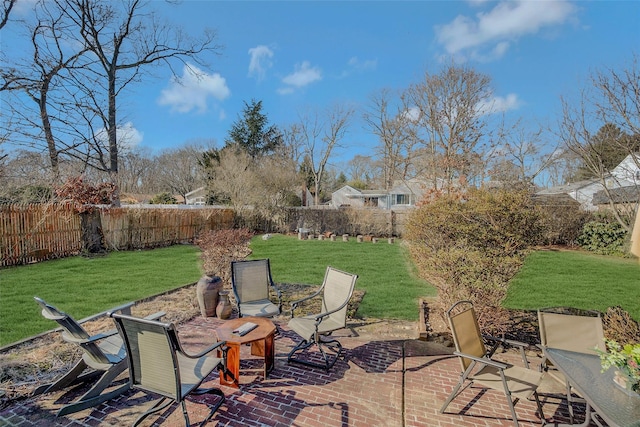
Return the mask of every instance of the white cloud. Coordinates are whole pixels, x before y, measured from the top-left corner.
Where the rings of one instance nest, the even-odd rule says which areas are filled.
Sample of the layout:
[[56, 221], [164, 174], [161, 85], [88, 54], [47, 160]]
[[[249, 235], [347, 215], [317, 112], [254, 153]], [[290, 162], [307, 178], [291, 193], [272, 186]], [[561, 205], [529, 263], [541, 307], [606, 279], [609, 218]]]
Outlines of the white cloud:
[[266, 74], [266, 71], [273, 66], [271, 59], [274, 55], [274, 53], [268, 46], [260, 45], [254, 48], [250, 48], [248, 52], [250, 56], [250, 60], [248, 74], [251, 77], [255, 77], [259, 80], [263, 80]]
[[[134, 127], [132, 122], [128, 122], [116, 129], [116, 135], [118, 146], [121, 151], [128, 151], [139, 145], [143, 140], [143, 133], [138, 130]], [[95, 137], [97, 141], [104, 145], [108, 145], [108, 132], [104, 128], [97, 132]]]
[[521, 104], [521, 102], [516, 94], [509, 94], [505, 97], [495, 96], [480, 103], [476, 106], [476, 110], [481, 114], [485, 115], [497, 113], [505, 112], [517, 109]]
[[230, 91], [226, 84], [226, 80], [217, 73], [212, 74], [208, 74], [192, 64], [186, 64], [183, 69], [183, 76], [178, 78], [174, 76], [170, 80], [168, 87], [162, 90], [161, 95], [157, 102], [161, 105], [169, 105], [172, 111], [176, 111], [182, 113], [187, 113], [194, 109], [203, 112], [207, 110], [207, 101], [210, 96], [221, 101], [230, 96]]
[[300, 64], [296, 64], [294, 72], [286, 76], [281, 81], [292, 88], [300, 88], [322, 79], [322, 73], [319, 67], [312, 67], [309, 61], [305, 61]]
[[360, 71], [364, 71], [375, 70], [377, 67], [377, 60], [361, 60], [357, 57], [352, 57], [348, 62], [349, 67], [355, 70]]
[[510, 43], [522, 36], [539, 32], [542, 28], [562, 24], [568, 20], [577, 10], [573, 4], [565, 0], [553, 1], [541, 1], [520, 0], [516, 1], [502, 1], [498, 3], [488, 12], [478, 12], [474, 18], [459, 15], [451, 23], [436, 27], [435, 31], [437, 40], [449, 54], [462, 54], [481, 55], [475, 50], [483, 48], [491, 51], [490, 57], [498, 57], [505, 54]]

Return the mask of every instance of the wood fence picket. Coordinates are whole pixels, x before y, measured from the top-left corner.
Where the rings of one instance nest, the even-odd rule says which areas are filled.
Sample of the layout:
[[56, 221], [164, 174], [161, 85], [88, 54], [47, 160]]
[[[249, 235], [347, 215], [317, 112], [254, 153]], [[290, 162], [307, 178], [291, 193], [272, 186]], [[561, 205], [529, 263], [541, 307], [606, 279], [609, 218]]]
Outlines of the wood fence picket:
[[[80, 253], [82, 248], [80, 215], [74, 212], [72, 206], [56, 204], [30, 204], [28, 205], [0, 205], [0, 266], [4, 267], [42, 261], [48, 259], [70, 256]], [[121, 208], [100, 208], [100, 213], [105, 246], [110, 250], [125, 250], [150, 248], [180, 243], [193, 242], [199, 233], [205, 230], [231, 228], [234, 223], [234, 213], [232, 209], [208, 207], [190, 209], [149, 207], [123, 207]]]

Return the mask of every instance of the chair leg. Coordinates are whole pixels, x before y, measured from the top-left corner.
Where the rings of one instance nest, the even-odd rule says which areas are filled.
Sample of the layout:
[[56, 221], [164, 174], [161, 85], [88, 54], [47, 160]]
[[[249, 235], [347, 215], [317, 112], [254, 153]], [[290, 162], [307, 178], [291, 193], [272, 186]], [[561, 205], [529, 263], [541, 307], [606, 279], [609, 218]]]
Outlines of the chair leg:
[[477, 362], [473, 361], [465, 371], [461, 373], [458, 382], [447, 399], [444, 403], [439, 412], [442, 414], [446, 409], [451, 402], [457, 395], [460, 392], [463, 385], [471, 371]]
[[96, 406], [106, 401], [114, 398], [129, 390], [130, 386], [129, 382], [109, 392], [103, 393], [106, 388], [128, 367], [126, 360], [123, 360], [111, 368], [104, 372], [100, 378], [84, 395], [74, 402], [61, 408], [58, 412], [56, 416], [62, 416], [67, 414], [74, 413], [92, 407]]
[[[210, 394], [214, 394], [219, 396], [220, 398], [219, 402], [215, 405], [213, 407], [207, 417], [201, 422], [200, 426], [204, 426], [211, 418], [214, 414], [225, 401], [225, 395], [220, 389], [216, 388], [208, 388], [206, 389], [198, 389], [191, 393], [195, 395]], [[188, 425], [188, 418], [185, 411], [185, 418], [187, 421], [187, 427]], [[185, 410], [184, 405], [184, 400], [183, 403], [183, 411]]]
[[147, 417], [152, 414], [157, 412], [171, 405], [174, 401], [166, 397], [163, 397], [157, 401], [144, 413], [134, 422], [132, 426], [135, 427]]
[[[324, 340], [321, 338], [316, 342], [312, 340], [309, 341], [303, 340], [294, 347], [290, 352], [287, 359], [288, 361], [322, 369], [327, 370], [331, 369], [341, 355], [342, 347], [340, 343], [336, 340]], [[325, 363], [323, 364], [317, 363], [302, 359], [298, 357], [294, 357], [295, 353], [302, 351], [310, 347], [316, 343]], [[328, 348], [336, 354], [333, 356], [328, 355], [324, 348], [324, 347]]]
[[96, 377], [103, 372], [94, 370], [86, 374], [81, 375], [83, 371], [87, 368], [87, 366], [83, 359], [80, 359], [67, 373], [52, 383], [43, 385], [35, 389], [32, 395], [34, 396], [62, 389], [76, 383], [87, 381]]

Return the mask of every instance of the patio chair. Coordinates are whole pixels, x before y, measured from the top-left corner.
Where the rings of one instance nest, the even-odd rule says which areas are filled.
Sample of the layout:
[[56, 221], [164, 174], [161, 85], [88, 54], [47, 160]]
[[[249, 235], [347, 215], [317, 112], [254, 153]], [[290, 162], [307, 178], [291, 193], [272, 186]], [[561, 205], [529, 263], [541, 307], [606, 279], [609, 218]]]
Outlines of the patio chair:
[[[217, 388], [199, 388], [202, 382], [215, 370], [220, 369], [226, 372], [226, 353], [224, 341], [217, 342], [196, 354], [187, 353], [182, 347], [178, 338], [174, 324], [132, 317], [112, 312], [113, 318], [124, 341], [127, 353], [131, 387], [163, 396], [157, 401], [132, 424], [136, 426], [148, 416], [164, 409], [176, 401], [181, 404], [186, 426], [191, 426], [184, 399], [189, 395], [199, 395], [209, 393], [216, 394], [220, 398], [200, 425], [205, 425], [225, 400], [224, 393]], [[222, 353], [222, 358], [209, 354], [214, 351]]]
[[[355, 285], [358, 276], [335, 269], [331, 267], [327, 267], [323, 283], [320, 289], [312, 295], [293, 302], [292, 303], [291, 319], [288, 323], [289, 328], [303, 338], [288, 354], [288, 361], [329, 370], [335, 363], [341, 354], [342, 346], [336, 339], [327, 339], [333, 332], [346, 327], [347, 307], [348, 302], [352, 295]], [[300, 303], [311, 299], [321, 295], [320, 313], [308, 315], [301, 317], [295, 317], [294, 314]], [[303, 351], [316, 344], [324, 362], [318, 363], [302, 358], [297, 353]], [[328, 355], [324, 348], [331, 350], [334, 354], [333, 356]]]
[[[515, 427], [519, 425], [515, 409], [515, 405], [519, 399], [529, 399], [533, 396], [537, 404], [539, 415], [544, 425], [544, 417], [541, 404], [536, 390], [542, 379], [543, 373], [530, 369], [524, 350], [526, 344], [482, 335], [478, 323], [474, 308], [470, 301], [458, 301], [446, 313], [456, 349], [454, 354], [458, 356], [461, 364], [461, 373], [457, 384], [441, 408], [440, 413], [444, 412], [453, 399], [457, 396], [465, 382], [469, 382], [465, 388], [476, 383], [486, 388], [501, 391], [505, 394]], [[525, 367], [518, 367], [491, 359], [493, 354], [500, 344], [507, 345], [515, 345], [520, 347], [523, 361]], [[484, 340], [493, 341], [493, 345], [488, 350]]]
[[[602, 319], [598, 311], [580, 310], [564, 307], [552, 307], [538, 310], [538, 319], [541, 347], [546, 347], [585, 353], [597, 354], [596, 349], [606, 352]], [[585, 402], [581, 397], [574, 397], [572, 388], [568, 380], [545, 358], [541, 366], [553, 379], [565, 386], [571, 424], [574, 420], [573, 402]]]
[[[35, 389], [32, 395], [37, 395], [63, 389], [74, 384], [91, 380], [101, 375], [100, 379], [82, 396], [74, 402], [64, 406], [57, 412], [58, 416], [74, 413], [97, 405], [118, 396], [129, 389], [128, 382], [115, 388], [109, 386], [127, 367], [122, 340], [115, 329], [92, 336], [82, 327], [82, 323], [96, 319], [106, 314], [106, 312], [78, 321], [38, 297], [33, 297], [42, 309], [42, 314], [45, 318], [56, 321], [62, 327], [62, 337], [64, 341], [80, 346], [83, 351], [82, 358], [64, 375], [52, 383], [43, 385]], [[133, 302], [109, 310], [129, 313]], [[160, 318], [165, 313], [156, 313], [153, 318]]]
[[[272, 279], [269, 259], [234, 261], [231, 264], [232, 280], [232, 289], [237, 302], [239, 313], [239, 317], [247, 316], [268, 317], [272, 317], [280, 314], [282, 307], [282, 296], [280, 290], [277, 288]], [[270, 300], [269, 293], [270, 286], [275, 291], [278, 301], [277, 305]]]

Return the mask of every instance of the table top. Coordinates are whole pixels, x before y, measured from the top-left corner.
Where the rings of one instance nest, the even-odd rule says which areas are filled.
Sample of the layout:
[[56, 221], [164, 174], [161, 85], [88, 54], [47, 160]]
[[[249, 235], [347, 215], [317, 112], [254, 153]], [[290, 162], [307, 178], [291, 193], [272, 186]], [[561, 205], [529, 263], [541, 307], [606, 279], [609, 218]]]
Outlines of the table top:
[[549, 360], [562, 372], [566, 375], [570, 382], [592, 407], [610, 426], [629, 427], [640, 427], [640, 395], [627, 393], [614, 383], [614, 368], [601, 373], [601, 363], [598, 355], [581, 353], [545, 347], [544, 351]]
[[[242, 345], [263, 339], [275, 333], [276, 329], [275, 325], [270, 319], [262, 317], [240, 317], [242, 318], [230, 319], [228, 320], [222, 325], [215, 330], [217, 336], [219, 341], [225, 341], [230, 344]], [[232, 332], [239, 327], [248, 322], [254, 323], [258, 325], [257, 327], [245, 335], [241, 336]]]

